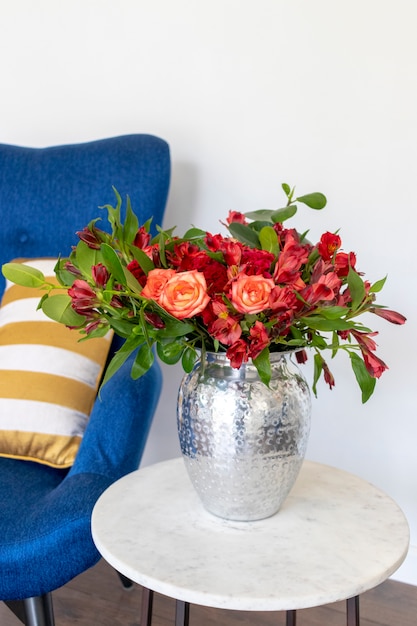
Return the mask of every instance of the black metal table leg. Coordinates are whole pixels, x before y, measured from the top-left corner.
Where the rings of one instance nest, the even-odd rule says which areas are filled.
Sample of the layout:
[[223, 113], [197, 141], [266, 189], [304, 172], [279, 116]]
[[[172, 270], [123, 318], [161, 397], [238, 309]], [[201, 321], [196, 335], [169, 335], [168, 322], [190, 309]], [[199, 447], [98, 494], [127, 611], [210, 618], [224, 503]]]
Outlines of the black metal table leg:
[[153, 599], [154, 592], [151, 590], [144, 587], [142, 589], [142, 600], [141, 615], [141, 619], [140, 626], [151, 626], [152, 619]]
[[360, 626], [359, 602], [359, 596], [355, 596], [355, 597], [347, 599], [346, 603], [347, 613], [347, 626]]
[[296, 611], [294, 610], [290, 610], [286, 612], [286, 626], [296, 626]]
[[176, 600], [176, 611], [175, 626], [189, 626], [189, 615], [190, 607], [189, 603], [184, 601]]

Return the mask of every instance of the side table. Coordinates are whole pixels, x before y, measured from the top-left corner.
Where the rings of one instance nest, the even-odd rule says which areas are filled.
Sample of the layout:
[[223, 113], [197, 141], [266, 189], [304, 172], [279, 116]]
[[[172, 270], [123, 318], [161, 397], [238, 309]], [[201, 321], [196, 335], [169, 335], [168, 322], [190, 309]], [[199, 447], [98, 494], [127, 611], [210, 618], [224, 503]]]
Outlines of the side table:
[[391, 498], [367, 482], [344, 471], [305, 460], [296, 483], [280, 511], [270, 518], [253, 522], [234, 522], [215, 517], [204, 509], [189, 480], [182, 457], [140, 469], [114, 483], [99, 499], [93, 511], [92, 522], [93, 538], [100, 553], [118, 572], [144, 587], [141, 626], [151, 626], [153, 591], [176, 598], [176, 626], [189, 626], [189, 603], [221, 608], [251, 611], [287, 611], [287, 626], [296, 626], [296, 610], [347, 599], [347, 626], [359, 626], [359, 595], [385, 581], [402, 563], [408, 551], [409, 529], [403, 513]]

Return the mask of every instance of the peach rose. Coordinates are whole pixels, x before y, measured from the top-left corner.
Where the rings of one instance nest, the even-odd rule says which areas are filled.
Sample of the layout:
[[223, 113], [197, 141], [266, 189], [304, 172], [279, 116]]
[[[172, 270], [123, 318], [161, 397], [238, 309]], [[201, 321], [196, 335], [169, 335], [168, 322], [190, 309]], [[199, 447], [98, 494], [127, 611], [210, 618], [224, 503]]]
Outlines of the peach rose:
[[232, 284], [231, 302], [237, 311], [244, 314], [255, 314], [269, 308], [269, 299], [271, 292], [275, 285], [274, 280], [266, 278], [261, 275], [252, 275], [240, 274]]
[[150, 270], [148, 274], [146, 284], [142, 290], [141, 295], [146, 298], [154, 300], [159, 303], [159, 298], [162, 291], [165, 285], [170, 278], [176, 274], [175, 270], [171, 269], [165, 269], [155, 268], [157, 269]]
[[207, 293], [207, 285], [204, 275], [196, 270], [175, 273], [164, 285], [159, 298], [158, 303], [169, 313], [173, 316], [178, 319], [190, 318], [202, 312], [210, 300], [210, 298]]

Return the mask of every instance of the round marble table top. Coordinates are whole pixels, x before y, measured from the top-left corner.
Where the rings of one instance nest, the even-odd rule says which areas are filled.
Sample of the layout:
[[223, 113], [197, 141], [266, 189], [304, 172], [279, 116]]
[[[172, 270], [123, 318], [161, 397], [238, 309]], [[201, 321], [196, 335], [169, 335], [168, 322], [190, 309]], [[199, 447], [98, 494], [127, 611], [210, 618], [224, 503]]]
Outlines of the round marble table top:
[[362, 479], [340, 470], [305, 460], [296, 484], [279, 512], [270, 518], [253, 522], [228, 521], [215, 517], [204, 509], [189, 480], [183, 461], [179, 458], [144, 468], [121, 479], [104, 492], [96, 504], [92, 518], [92, 534], [98, 550], [116, 570], [143, 586], [176, 599], [207, 606], [230, 609], [264, 611], [298, 609], [321, 605], [355, 596], [383, 582], [399, 567], [407, 554], [409, 539], [408, 524], [402, 512], [392, 499]]

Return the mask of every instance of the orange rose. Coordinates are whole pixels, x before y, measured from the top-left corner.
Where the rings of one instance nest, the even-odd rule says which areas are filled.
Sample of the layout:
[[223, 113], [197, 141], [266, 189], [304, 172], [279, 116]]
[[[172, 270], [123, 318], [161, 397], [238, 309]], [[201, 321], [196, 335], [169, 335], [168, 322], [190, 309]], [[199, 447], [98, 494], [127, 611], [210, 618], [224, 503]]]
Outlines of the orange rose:
[[167, 282], [172, 276], [176, 274], [175, 270], [171, 269], [163, 269], [157, 268], [148, 272], [147, 281], [141, 293], [143, 297], [154, 300], [159, 303], [159, 298], [162, 291], [164, 287]]
[[232, 284], [232, 289], [231, 300], [233, 305], [238, 312], [245, 314], [255, 314], [269, 308], [269, 299], [271, 292], [275, 285], [272, 279], [265, 278], [261, 275], [252, 275], [240, 274]]
[[204, 310], [211, 298], [207, 295], [207, 285], [204, 275], [196, 270], [175, 273], [164, 285], [161, 293], [158, 302], [165, 310], [177, 319], [191, 318]]

